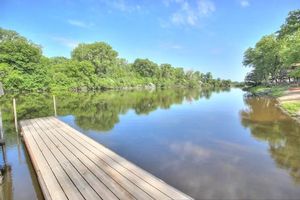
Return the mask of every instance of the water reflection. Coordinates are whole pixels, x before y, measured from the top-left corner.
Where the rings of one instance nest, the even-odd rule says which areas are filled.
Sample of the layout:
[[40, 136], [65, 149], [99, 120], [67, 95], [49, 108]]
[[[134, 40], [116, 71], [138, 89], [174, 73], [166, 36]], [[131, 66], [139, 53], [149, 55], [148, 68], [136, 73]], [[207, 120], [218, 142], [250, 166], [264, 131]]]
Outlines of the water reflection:
[[[245, 97], [239, 89], [210, 91], [176, 89], [176, 90], [142, 91], [110, 91], [99, 93], [78, 93], [56, 94], [56, 109], [59, 118], [99, 142], [182, 191], [197, 199], [297, 199], [300, 195], [299, 173], [300, 165], [300, 126], [274, 106], [276, 102], [272, 99]], [[43, 199], [30, 161], [26, 151], [14, 130], [12, 103], [13, 96], [6, 96], [0, 99], [0, 106], [8, 150], [8, 160], [11, 167], [11, 191], [7, 190], [8, 199]], [[19, 119], [49, 116], [54, 115], [53, 100], [51, 94], [26, 94], [16, 96]]]
[[245, 98], [245, 104], [249, 107], [245, 110], [241, 111], [241, 117], [243, 126], [250, 128], [252, 135], [257, 139], [268, 142], [270, 155], [275, 160], [278, 167], [282, 168], [287, 170], [293, 179], [296, 183], [300, 184], [300, 128], [299, 124], [295, 121], [291, 120], [288, 116], [284, 115], [275, 105], [276, 101], [272, 99], [264, 98], [253, 97]]
[[[115, 124], [119, 122], [119, 115], [125, 113], [130, 109], [134, 110], [137, 115], [146, 115], [159, 108], [164, 109], [169, 109], [171, 105], [177, 104], [181, 104], [184, 100], [193, 101], [203, 97], [208, 99], [211, 95], [213, 91], [211, 90], [188, 90], [178, 89], [176, 90], [141, 91], [109, 91], [102, 93], [76, 93], [58, 94], [56, 97], [56, 102], [58, 115], [71, 115], [75, 116], [77, 125], [83, 129], [88, 130], [108, 131], [112, 129]], [[24, 119], [53, 115], [54, 113], [52, 97], [48, 94], [31, 94], [27, 95], [20, 95], [16, 97], [17, 99], [18, 119]], [[5, 128], [7, 132], [13, 132], [14, 126], [12, 123], [7, 123], [13, 119], [11, 102], [12, 96], [6, 96], [6, 98], [0, 99], [1, 107], [5, 114], [3, 120], [6, 126]], [[215, 92], [225, 91], [230, 89], [216, 90]]]

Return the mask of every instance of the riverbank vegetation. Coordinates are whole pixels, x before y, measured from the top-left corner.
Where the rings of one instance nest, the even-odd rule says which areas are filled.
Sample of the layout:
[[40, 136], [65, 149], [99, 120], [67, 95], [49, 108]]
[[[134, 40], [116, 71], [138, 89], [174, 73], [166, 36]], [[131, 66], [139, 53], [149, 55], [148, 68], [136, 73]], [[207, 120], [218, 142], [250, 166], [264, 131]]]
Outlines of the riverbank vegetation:
[[300, 102], [283, 102], [281, 106], [287, 111], [289, 112], [289, 114], [293, 115], [297, 115], [298, 111], [299, 113], [300, 107]]
[[257, 42], [255, 46], [247, 49], [244, 54], [244, 58], [243, 62], [244, 66], [250, 67], [252, 69], [245, 78], [245, 83], [249, 86], [266, 85], [270, 86], [282, 84], [298, 84], [300, 76], [300, 10], [297, 10], [290, 12], [285, 22], [278, 31], [272, 34], [264, 36]]
[[248, 88], [248, 91], [257, 96], [266, 95], [274, 97], [279, 97], [283, 95], [284, 93], [288, 88], [288, 86], [286, 85], [267, 86], [265, 85], [258, 85], [256, 86], [255, 86]]
[[176, 87], [228, 87], [232, 84], [230, 80], [214, 79], [210, 72], [204, 74], [198, 71], [194, 71], [190, 70], [186, 71], [182, 68], [176, 68], [168, 64], [158, 64], [153, 62], [148, 59], [137, 59], [132, 63], [118, 57], [118, 52], [114, 50], [111, 46], [103, 42], [96, 42], [89, 44], [79, 44], [71, 53], [71, 58], [59, 57], [48, 58], [42, 54], [42, 48], [38, 45], [18, 34], [17, 32], [0, 28], [0, 79], [6, 92], [25, 91], [44, 91], [63, 90], [80, 91], [108, 89], [145, 88], [152, 88], [157, 87], [161, 88]]

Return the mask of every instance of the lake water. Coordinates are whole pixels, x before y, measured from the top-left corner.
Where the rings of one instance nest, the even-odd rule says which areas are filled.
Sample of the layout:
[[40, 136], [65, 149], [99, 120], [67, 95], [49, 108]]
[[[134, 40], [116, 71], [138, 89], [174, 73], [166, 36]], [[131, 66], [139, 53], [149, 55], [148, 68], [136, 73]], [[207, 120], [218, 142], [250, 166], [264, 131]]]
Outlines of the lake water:
[[[284, 114], [275, 106], [276, 102], [272, 99], [248, 97], [239, 89], [219, 91], [181, 90], [150, 91], [112, 91], [100, 93], [72, 94], [56, 94], [56, 100], [58, 117], [68, 124], [168, 183], [196, 199], [300, 199], [300, 125]], [[41, 191], [24, 145], [14, 130], [12, 106], [12, 96], [7, 96], [0, 99], [0, 106], [4, 128], [4, 134], [7, 144], [7, 155], [9, 168], [6, 170], [4, 183], [0, 187], [0, 199], [20, 199], [25, 200], [42, 199]], [[20, 119], [48, 116], [53, 115], [53, 104], [51, 95], [44, 94], [17, 95], [18, 115]]]

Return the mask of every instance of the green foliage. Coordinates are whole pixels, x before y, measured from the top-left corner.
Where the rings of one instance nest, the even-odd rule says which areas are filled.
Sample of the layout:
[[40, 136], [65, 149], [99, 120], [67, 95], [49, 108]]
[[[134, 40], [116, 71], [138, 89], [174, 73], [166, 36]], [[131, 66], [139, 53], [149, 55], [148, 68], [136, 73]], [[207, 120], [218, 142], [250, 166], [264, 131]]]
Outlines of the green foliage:
[[300, 102], [283, 102], [281, 106], [291, 114], [295, 114], [300, 111]]
[[185, 72], [182, 68], [175, 68], [168, 64], [159, 65], [147, 59], [137, 59], [131, 64], [124, 59], [118, 57], [118, 53], [109, 45], [103, 42], [96, 42], [89, 44], [80, 44], [71, 52], [71, 59], [60, 57], [47, 58], [43, 56], [40, 47], [13, 31], [2, 29], [0, 27], [0, 81], [3, 85], [6, 92], [25, 91], [58, 91], [63, 90], [80, 91], [106, 89], [127, 88], [149, 88], [160, 87], [164, 88], [175, 87], [230, 87], [230, 81], [227, 80], [213, 79], [211, 73], [203, 74], [199, 72], [189, 71]]
[[269, 87], [262, 85], [257, 85], [259, 86], [252, 87], [248, 90], [253, 94], [258, 96], [261, 95], [267, 95], [265, 94], [275, 97], [279, 97], [283, 95], [284, 91], [285, 91], [289, 88], [286, 86], [275, 86]]
[[94, 66], [88, 61], [81, 61], [81, 62], [74, 60], [67, 60], [63, 59], [63, 60], [56, 62], [55, 60], [53, 65], [51, 65], [51, 66], [49, 74], [51, 75], [51, 88], [63, 88], [67, 89], [71, 88], [74, 89], [79, 90], [84, 87], [92, 88], [94, 86], [93, 77], [95, 70]]
[[97, 75], [104, 76], [111, 73], [117, 62], [117, 58], [118, 54], [115, 50], [113, 50], [111, 46], [103, 42], [94, 42], [96, 43], [88, 44], [80, 44], [72, 51], [71, 56], [72, 54], [72, 59], [79, 61], [88, 61], [92, 63], [95, 67]]
[[264, 36], [255, 46], [255, 48], [251, 48], [247, 49], [244, 55], [244, 59], [243, 64], [250, 67], [254, 68], [251, 75], [248, 76], [247, 79], [253, 80], [255, 83], [260, 82], [268, 81], [270, 79], [274, 79], [276, 80], [278, 76], [280, 71], [281, 63], [280, 57], [279, 55], [280, 45], [275, 35], [271, 35], [267, 36]]
[[296, 10], [289, 13], [289, 15], [286, 20], [285, 24], [282, 25], [280, 30], [275, 34], [270, 35], [262, 37], [256, 44], [254, 48], [249, 48], [245, 51], [243, 63], [244, 65], [252, 68], [252, 70], [245, 78], [245, 82], [249, 85], [270, 84], [294, 81], [295, 83], [300, 76], [299, 69], [292, 67], [296, 64], [300, 63], [300, 10]]
[[5, 30], [4, 29], [0, 29], [0, 39], [1, 37], [0, 44], [0, 63], [7, 63], [13, 70], [17, 70], [23, 73], [25, 73], [32, 74], [38, 66], [37, 65], [40, 61], [42, 54], [40, 47], [32, 43], [14, 32]]
[[42, 56], [42, 52], [40, 47], [34, 44], [18, 34], [16, 32], [2, 29], [0, 28], [0, 80], [3, 84], [5, 90], [13, 91], [22, 90], [34, 90], [43, 89], [45, 85], [47, 79], [44, 78], [45, 74], [44, 63], [44, 59]]
[[288, 17], [287, 17], [285, 22], [281, 27], [279, 31], [276, 33], [278, 33], [278, 37], [281, 38], [286, 37], [284, 36], [292, 35], [292, 34], [300, 29], [300, 9], [293, 11], [291, 11], [288, 15]]
[[286, 37], [282, 38], [282, 45], [280, 50], [281, 56], [284, 62], [286, 68], [287, 67], [288, 67], [292, 65], [292, 64], [299, 63], [300, 61], [300, 27], [299, 30], [295, 31], [294, 33], [290, 35], [286, 35]]
[[155, 77], [158, 73], [158, 66], [157, 64], [153, 62], [148, 59], [136, 59], [132, 65], [133, 70], [139, 74], [140, 76], [145, 77]]

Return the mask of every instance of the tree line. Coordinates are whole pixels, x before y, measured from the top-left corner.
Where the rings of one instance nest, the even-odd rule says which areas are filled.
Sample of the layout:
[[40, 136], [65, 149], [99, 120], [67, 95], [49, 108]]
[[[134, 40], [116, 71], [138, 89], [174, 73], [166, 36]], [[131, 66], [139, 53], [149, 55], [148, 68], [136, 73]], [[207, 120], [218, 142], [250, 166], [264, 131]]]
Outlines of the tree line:
[[142, 88], [149, 87], [153, 88], [186, 87], [229, 87], [232, 81], [228, 80], [214, 79], [210, 72], [204, 74], [197, 71], [190, 70], [186, 71], [182, 68], [176, 68], [168, 64], [158, 64], [148, 59], [144, 59], [138, 58], [132, 63], [118, 57], [118, 52], [105, 42], [96, 42], [87, 44], [83, 43], [74, 48], [71, 53], [71, 58], [61, 57], [53, 57], [49, 58], [43, 55], [41, 47], [14, 31], [0, 28], [0, 83], [2, 83], [5, 91], [49, 91], [62, 90], [81, 91], [123, 88]]
[[244, 66], [250, 67], [253, 69], [245, 76], [245, 83], [248, 85], [273, 84], [292, 83], [298, 83], [300, 76], [300, 10], [296, 10], [290, 12], [283, 25], [281, 25], [280, 30], [272, 34], [264, 36], [256, 43], [255, 47], [247, 49], [244, 54], [244, 58], [243, 62]]

